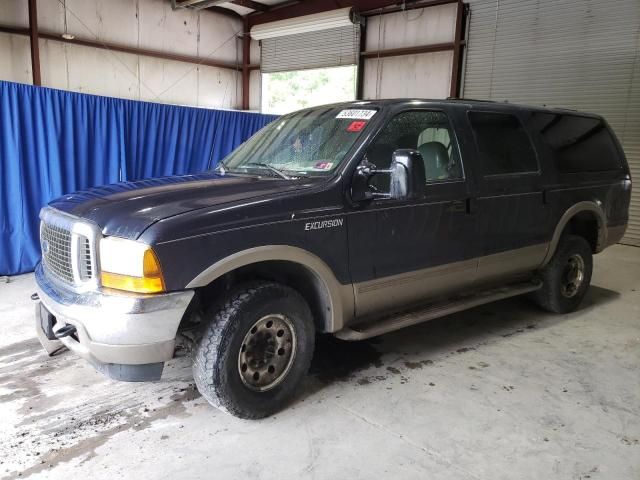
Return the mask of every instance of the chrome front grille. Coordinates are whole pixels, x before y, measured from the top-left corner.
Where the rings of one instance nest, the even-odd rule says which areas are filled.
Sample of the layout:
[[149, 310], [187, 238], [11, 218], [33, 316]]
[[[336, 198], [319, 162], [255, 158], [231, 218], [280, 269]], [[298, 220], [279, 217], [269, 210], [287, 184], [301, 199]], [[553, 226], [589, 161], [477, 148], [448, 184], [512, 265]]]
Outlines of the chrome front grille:
[[67, 284], [76, 290], [91, 288], [97, 286], [95, 249], [100, 233], [98, 227], [94, 225], [46, 206], [41, 212], [40, 239], [44, 271], [54, 280]]
[[80, 236], [78, 244], [79, 248], [79, 272], [81, 280], [85, 281], [89, 280], [93, 277], [93, 273], [90, 240], [86, 237]]
[[43, 222], [41, 230], [41, 240], [42, 256], [44, 264], [48, 271], [66, 283], [73, 284], [75, 280], [72, 263], [72, 241], [71, 232], [65, 228], [49, 224]]

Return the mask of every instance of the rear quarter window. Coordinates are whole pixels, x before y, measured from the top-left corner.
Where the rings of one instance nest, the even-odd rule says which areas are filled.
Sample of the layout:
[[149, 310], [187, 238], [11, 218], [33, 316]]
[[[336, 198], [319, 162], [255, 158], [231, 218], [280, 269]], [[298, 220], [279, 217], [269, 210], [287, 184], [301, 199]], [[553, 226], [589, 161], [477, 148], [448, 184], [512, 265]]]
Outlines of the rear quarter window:
[[550, 151], [552, 160], [560, 173], [601, 172], [619, 170], [623, 165], [614, 138], [604, 122], [598, 118], [567, 114], [559, 114], [544, 112], [534, 112], [531, 116], [530, 126], [537, 134], [542, 142]]
[[530, 139], [519, 119], [513, 114], [476, 111], [470, 111], [469, 118], [473, 131], [482, 170], [485, 176], [519, 174], [539, 172], [537, 157]]

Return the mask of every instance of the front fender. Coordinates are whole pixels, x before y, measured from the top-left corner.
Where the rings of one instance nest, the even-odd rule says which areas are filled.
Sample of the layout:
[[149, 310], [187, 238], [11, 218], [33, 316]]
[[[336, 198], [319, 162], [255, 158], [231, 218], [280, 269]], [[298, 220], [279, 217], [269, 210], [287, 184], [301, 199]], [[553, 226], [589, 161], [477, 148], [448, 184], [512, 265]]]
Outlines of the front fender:
[[308, 269], [315, 277], [324, 290], [323, 295], [328, 301], [329, 312], [324, 326], [326, 331], [332, 332], [340, 330], [354, 316], [354, 301], [353, 286], [340, 284], [329, 266], [317, 256], [301, 248], [288, 245], [267, 245], [243, 250], [228, 256], [207, 267], [186, 285], [188, 289], [204, 287], [223, 275], [242, 267], [267, 261], [284, 261], [296, 263]]

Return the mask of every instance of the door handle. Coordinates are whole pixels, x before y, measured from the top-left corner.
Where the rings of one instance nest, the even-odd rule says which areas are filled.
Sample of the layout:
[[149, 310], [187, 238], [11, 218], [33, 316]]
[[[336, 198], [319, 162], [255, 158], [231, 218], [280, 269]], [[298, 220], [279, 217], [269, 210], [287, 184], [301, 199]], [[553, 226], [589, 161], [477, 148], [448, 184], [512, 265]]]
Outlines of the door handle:
[[459, 200], [457, 201], [453, 201], [448, 204], [446, 210], [450, 212], [466, 212], [467, 210], [467, 205], [465, 201]]

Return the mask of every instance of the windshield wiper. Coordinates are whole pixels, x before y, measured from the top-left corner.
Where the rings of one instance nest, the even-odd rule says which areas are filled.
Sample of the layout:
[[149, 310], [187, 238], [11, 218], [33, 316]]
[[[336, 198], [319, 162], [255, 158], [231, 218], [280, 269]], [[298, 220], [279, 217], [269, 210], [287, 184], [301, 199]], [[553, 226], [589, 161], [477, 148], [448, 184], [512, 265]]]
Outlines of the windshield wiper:
[[289, 180], [292, 178], [280, 170], [270, 165], [265, 163], [251, 162], [252, 163], [247, 163], [241, 166], [245, 167], [250, 166], [254, 166], [261, 167], [267, 169], [273, 173], [284, 179]]

